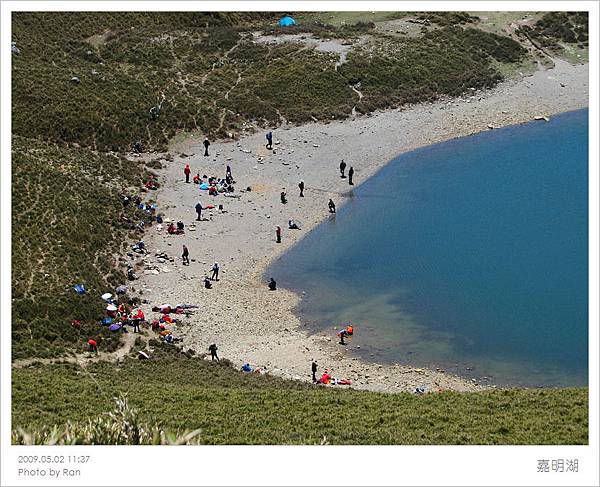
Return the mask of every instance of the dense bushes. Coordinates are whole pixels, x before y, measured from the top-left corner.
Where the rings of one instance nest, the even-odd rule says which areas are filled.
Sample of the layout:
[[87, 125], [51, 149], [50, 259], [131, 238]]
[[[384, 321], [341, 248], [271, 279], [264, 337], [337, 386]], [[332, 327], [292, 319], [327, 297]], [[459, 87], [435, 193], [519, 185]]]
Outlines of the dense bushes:
[[352, 84], [361, 83], [361, 90], [364, 96], [356, 109], [362, 112], [368, 112], [376, 109], [431, 100], [442, 94], [451, 95], [459, 95], [471, 88], [482, 88], [491, 87], [502, 78], [490, 65], [491, 58], [502, 62], [518, 62], [525, 54], [525, 49], [509, 38], [473, 29], [465, 29], [458, 27], [447, 27], [426, 34], [421, 38], [392, 41], [374, 53], [368, 49], [358, 49], [350, 53], [348, 60], [339, 70]]
[[543, 47], [553, 50], [560, 49], [559, 42], [572, 43], [577, 43], [583, 46], [588, 46], [588, 12], [549, 12], [531, 27], [526, 25], [521, 27], [519, 31], [520, 34], [528, 37], [537, 42]]
[[[12, 243], [13, 358], [32, 356], [46, 357], [64, 353], [65, 349], [81, 344], [91, 336], [99, 336], [98, 320], [103, 317], [103, 309], [99, 295], [115, 284], [115, 264], [112, 254], [118, 252], [120, 243], [130, 233], [119, 217], [134, 218], [134, 210], [129, 207], [125, 210], [119, 198], [121, 188], [139, 187], [142, 180], [142, 169], [135, 164], [118, 156], [94, 154], [87, 149], [70, 149], [16, 136], [12, 139]], [[81, 282], [91, 293], [78, 296], [71, 286]], [[117, 343], [107, 336], [103, 343], [103, 349], [108, 350]], [[72, 319], [82, 320], [82, 327], [79, 331], [69, 325]], [[121, 272], [120, 277], [122, 281], [126, 278]]]
[[[306, 30], [323, 37], [352, 38], [368, 32], [372, 41], [350, 55], [348, 64], [336, 71], [337, 56], [304, 49], [302, 44], [257, 45], [250, 42], [250, 28], [274, 17], [266, 14], [232, 16], [222, 15], [168, 13], [18, 13], [14, 15], [14, 37], [23, 54], [13, 57], [13, 117], [13, 130], [20, 135], [84, 145], [100, 150], [126, 151], [134, 140], [141, 139], [146, 146], [164, 150], [169, 139], [179, 131], [200, 130], [214, 137], [238, 132], [242, 121], [252, 120], [259, 125], [278, 124], [282, 118], [295, 122], [341, 118], [349, 115], [358, 98], [348, 85], [362, 79], [365, 97], [359, 107], [362, 112], [435, 98], [441, 94], [458, 95], [468, 88], [492, 86], [500, 78], [489, 61], [516, 62], [523, 54], [522, 48], [509, 38], [455, 25], [472, 22], [474, 18], [461, 12], [428, 14], [427, 19], [446, 26], [426, 33], [423, 37], [403, 40], [381, 36], [371, 23], [361, 22], [333, 27], [316, 21], [293, 29], [294, 34]], [[150, 110], [154, 105], [161, 108], [157, 117], [151, 117]], [[272, 33], [286, 33], [286, 29], [273, 27]], [[252, 21], [253, 25], [233, 23], [241, 20]], [[79, 84], [69, 81], [74, 75], [81, 79]]]

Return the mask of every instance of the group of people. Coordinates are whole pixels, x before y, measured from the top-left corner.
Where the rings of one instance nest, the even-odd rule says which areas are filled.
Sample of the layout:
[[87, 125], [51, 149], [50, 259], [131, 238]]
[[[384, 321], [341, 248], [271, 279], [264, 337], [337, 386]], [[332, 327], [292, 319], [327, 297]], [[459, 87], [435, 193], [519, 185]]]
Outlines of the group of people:
[[167, 230], [168, 235], [172, 235], [177, 234], [175, 235], [183, 234], [184, 232], [185, 225], [182, 221], [178, 221], [176, 224], [172, 222], [168, 225]]
[[[232, 192], [234, 183], [231, 168], [228, 164], [224, 180], [213, 177], [201, 176], [199, 172], [193, 177], [193, 182], [208, 190], [209, 194], [216, 195], [221, 192]], [[173, 309], [167, 305], [159, 307], [154, 307], [152, 311], [159, 311], [164, 315], [159, 321], [158, 329], [165, 342], [172, 343], [172, 333], [166, 329], [165, 324], [176, 322], [170, 318], [169, 313], [182, 313], [182, 308], [177, 307]], [[204, 288], [211, 289], [214, 281], [218, 281], [220, 268], [216, 261], [211, 268], [211, 276], [204, 276]], [[311, 367], [313, 383], [329, 383], [331, 378], [326, 370], [321, 378], [317, 378], [317, 363], [313, 361]], [[184, 223], [180, 221], [176, 224], [171, 222], [166, 230], [170, 234], [179, 234], [184, 232]], [[345, 344], [344, 339], [353, 334], [351, 325], [338, 333], [341, 344]], [[183, 244], [182, 257], [183, 265], [190, 265], [190, 254], [187, 246]], [[190, 182], [192, 172], [190, 164], [186, 164], [183, 170], [186, 184]], [[217, 345], [213, 342], [208, 348], [212, 360], [219, 360], [217, 353]], [[202, 221], [202, 211], [206, 208], [198, 201], [195, 206], [197, 221]], [[156, 177], [152, 176], [146, 185], [146, 189], [155, 189], [159, 187]], [[269, 151], [273, 149], [273, 134], [270, 130], [266, 135], [267, 142], [266, 147]], [[339, 167], [341, 179], [346, 179], [346, 162], [342, 160]], [[304, 198], [305, 183], [301, 179], [298, 184], [299, 197]], [[209, 156], [210, 141], [206, 137], [203, 143], [205, 151], [203, 156]], [[291, 218], [288, 222], [288, 229], [297, 230], [301, 227]], [[141, 321], [138, 315], [133, 321], [134, 331], [139, 331], [139, 322], [144, 320], [142, 312]], [[275, 291], [278, 285], [272, 276], [268, 283], [269, 290]], [[333, 199], [329, 199], [328, 206], [330, 213], [336, 213], [336, 206]], [[282, 236], [282, 227], [276, 226], [276, 241], [280, 244]], [[350, 167], [348, 173], [348, 179], [349, 185], [353, 185], [354, 168]], [[284, 190], [280, 194], [281, 204], [287, 204], [288, 200]], [[136, 251], [145, 252], [143, 241], [136, 243]], [[90, 344], [90, 348], [97, 350], [97, 343]], [[140, 204], [139, 197], [135, 201], [136, 205]], [[127, 205], [127, 198], [123, 203]]]
[[316, 374], [318, 369], [318, 364], [314, 359], [311, 364], [312, 382], [316, 384], [322, 384], [327, 385], [331, 384], [346, 385], [350, 385], [351, 381], [347, 379], [337, 379], [331, 376], [330, 372], [326, 369], [321, 376], [322, 377], [317, 378]]
[[[347, 166], [347, 165], [343, 159], [342, 160], [339, 167], [340, 171], [340, 176], [343, 180], [344, 179], [346, 178], [345, 174], [345, 170]], [[354, 170], [352, 166], [350, 166], [348, 173], [349, 186], [350, 185], [354, 185], [353, 180]]]

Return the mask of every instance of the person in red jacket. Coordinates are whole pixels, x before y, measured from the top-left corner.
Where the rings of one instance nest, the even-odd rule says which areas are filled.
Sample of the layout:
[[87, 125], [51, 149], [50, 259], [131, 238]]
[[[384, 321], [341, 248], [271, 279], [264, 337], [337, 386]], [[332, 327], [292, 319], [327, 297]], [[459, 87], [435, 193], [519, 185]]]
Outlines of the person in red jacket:
[[89, 339], [87, 343], [88, 343], [89, 347], [89, 351], [92, 352], [98, 353], [97, 344], [97, 343], [95, 340], [91, 339]]
[[185, 169], [184, 167], [184, 172], [186, 180], [186, 183], [188, 183], [191, 181], [189, 180], [191, 171], [189, 164], [186, 164]]

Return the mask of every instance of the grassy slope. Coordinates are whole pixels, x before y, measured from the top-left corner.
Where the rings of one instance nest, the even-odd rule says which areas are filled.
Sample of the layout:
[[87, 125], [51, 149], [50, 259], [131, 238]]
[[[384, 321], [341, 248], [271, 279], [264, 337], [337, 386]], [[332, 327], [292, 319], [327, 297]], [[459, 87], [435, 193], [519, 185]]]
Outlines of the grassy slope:
[[[113, 254], [122, 252], [122, 245], [134, 235], [118, 217], [122, 214], [133, 219], [135, 215], [131, 206], [125, 211], [119, 199], [119, 191], [123, 188], [140, 186], [144, 169], [123, 158], [113, 155], [95, 154], [84, 148], [66, 148], [16, 136], [12, 139], [12, 221], [13, 231], [12, 266], [13, 332], [12, 348], [13, 358], [34, 356], [45, 357], [60, 355], [74, 347], [82, 347], [82, 337], [99, 336], [98, 316], [102, 316], [103, 309], [98, 296], [108, 289], [125, 282], [125, 275], [117, 268]], [[83, 283], [91, 293], [79, 297], [74, 291], [73, 284]], [[74, 319], [84, 320], [81, 334], [69, 324]], [[107, 349], [116, 346], [116, 342], [107, 345]]]
[[84, 371], [72, 365], [22, 369], [13, 371], [13, 426], [33, 430], [49, 425], [94, 418], [111, 409], [112, 396], [125, 392], [131, 405], [138, 409], [143, 420], [170, 430], [201, 429], [200, 442], [212, 444], [318, 444], [325, 438], [331, 444], [587, 444], [587, 389], [512, 390], [475, 393], [445, 393], [420, 396], [409, 394], [390, 395], [324, 388], [269, 377], [244, 374], [224, 365], [186, 357], [161, 348], [155, 356], [156, 360], [140, 362], [132, 358], [119, 368], [107, 364], [91, 365]]
[[[338, 27], [313, 23], [289, 30], [273, 29], [273, 16], [257, 14], [252, 23], [233, 26], [223, 21], [214, 22], [199, 15], [170, 14], [161, 22], [157, 14], [115, 13], [57, 14], [52, 14], [20, 13], [13, 15], [13, 37], [23, 53], [13, 57], [13, 100], [20, 109], [13, 112], [13, 131], [23, 136], [78, 143], [100, 149], [125, 150], [138, 138], [155, 147], [165, 147], [169, 139], [179, 131], [199, 130], [219, 136], [238, 132], [243, 121], [253, 120], [258, 124], [278, 124], [282, 117], [293, 122], [304, 122], [311, 119], [328, 120], [349, 116], [357, 96], [348, 85], [371, 73], [364, 85], [363, 111], [417, 102], [445, 94], [459, 94], [471, 87], [491, 86], [502, 79], [493, 67], [499, 45], [518, 58], [524, 54], [518, 43], [504, 37], [478, 31], [475, 43], [472, 30], [452, 29], [453, 22], [464, 23], [464, 16], [436, 16], [434, 20], [446, 28], [431, 31], [429, 35], [409, 40], [391, 37], [385, 42], [393, 48], [387, 53], [379, 51], [374, 59], [364, 52], [351, 56], [341, 70], [335, 71], [336, 56], [304, 49], [302, 45], [291, 44], [275, 47], [255, 46], [247, 40], [248, 33], [261, 27], [276, 32], [309, 31], [321, 36], [352, 38], [367, 33], [382, 41], [374, 26], [364, 23]], [[158, 120], [151, 119], [149, 109], [164, 99]], [[80, 77], [81, 84], [70, 83], [71, 76]], [[380, 96], [388, 90], [392, 96]], [[34, 116], [43, 111], [44, 117]]]

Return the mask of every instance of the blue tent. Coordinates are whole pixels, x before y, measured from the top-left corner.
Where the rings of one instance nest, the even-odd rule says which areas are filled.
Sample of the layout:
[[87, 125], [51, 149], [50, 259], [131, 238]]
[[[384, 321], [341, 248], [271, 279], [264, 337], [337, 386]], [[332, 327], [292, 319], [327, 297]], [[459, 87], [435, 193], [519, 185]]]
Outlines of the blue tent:
[[280, 27], [281, 26], [286, 27], [296, 25], [296, 21], [291, 17], [289, 16], [284, 16], [284, 17], [280, 19], [278, 23]]
[[74, 286], [74, 290], [75, 290], [77, 294], [85, 294], [86, 292], [85, 286], [81, 284], [77, 284]]

